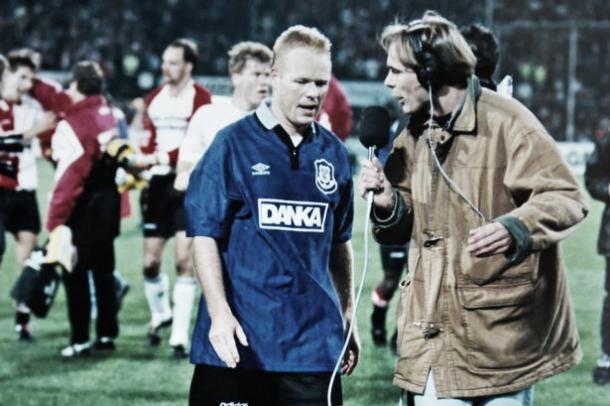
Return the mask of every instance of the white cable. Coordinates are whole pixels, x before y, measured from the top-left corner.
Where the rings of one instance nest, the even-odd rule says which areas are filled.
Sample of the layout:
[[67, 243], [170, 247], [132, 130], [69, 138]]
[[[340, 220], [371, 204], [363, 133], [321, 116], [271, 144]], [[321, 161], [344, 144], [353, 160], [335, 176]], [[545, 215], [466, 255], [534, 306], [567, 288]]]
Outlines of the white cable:
[[[427, 142], [438, 170], [449, 185], [472, 209], [483, 222], [484, 224], [489, 222], [483, 213], [479, 209], [460, 189], [444, 170], [440, 162], [436, 153], [435, 146], [433, 145], [431, 133], [432, 131], [432, 123], [434, 110], [433, 106], [432, 91], [431, 85], [428, 88], [429, 97], [430, 117], [428, 122], [427, 135]], [[453, 119], [453, 115], [456, 111], [454, 110], [450, 119], [450, 123]]]
[[[327, 405], [332, 406], [331, 395], [334, 382], [341, 365], [352, 335], [354, 326], [356, 324], [357, 308], [360, 301], [365, 282], [366, 276], [368, 269], [368, 260], [369, 254], [368, 239], [369, 241], [368, 232], [373, 200], [373, 192], [369, 191], [367, 195], [367, 202], [365, 215], [364, 232], [364, 261], [363, 270], [360, 283], [353, 306], [353, 309], [351, 321], [345, 340], [343, 347], [333, 371], [327, 392]], [[369, 159], [371, 154], [369, 153]]]

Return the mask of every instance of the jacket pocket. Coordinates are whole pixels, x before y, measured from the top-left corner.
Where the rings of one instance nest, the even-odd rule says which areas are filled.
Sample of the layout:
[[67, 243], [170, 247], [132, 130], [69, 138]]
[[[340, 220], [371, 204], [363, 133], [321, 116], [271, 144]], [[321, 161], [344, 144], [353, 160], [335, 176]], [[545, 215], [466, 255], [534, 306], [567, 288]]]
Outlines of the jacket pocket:
[[537, 329], [536, 320], [533, 316], [534, 308], [534, 285], [530, 281], [517, 284], [509, 285], [491, 285], [483, 287], [474, 286], [458, 288], [458, 296], [463, 308], [462, 317], [462, 324], [465, 328], [466, 346], [470, 365], [475, 369], [502, 369], [515, 368], [526, 365], [534, 361], [540, 354], [541, 343]]
[[500, 279], [509, 280], [533, 281], [534, 277], [532, 270], [532, 265], [533, 255], [531, 254], [518, 264], [510, 265], [504, 254], [500, 254], [487, 257], [473, 257], [463, 248], [459, 267], [461, 272], [462, 285], [465, 281], [467, 286], [469, 281], [480, 287]]

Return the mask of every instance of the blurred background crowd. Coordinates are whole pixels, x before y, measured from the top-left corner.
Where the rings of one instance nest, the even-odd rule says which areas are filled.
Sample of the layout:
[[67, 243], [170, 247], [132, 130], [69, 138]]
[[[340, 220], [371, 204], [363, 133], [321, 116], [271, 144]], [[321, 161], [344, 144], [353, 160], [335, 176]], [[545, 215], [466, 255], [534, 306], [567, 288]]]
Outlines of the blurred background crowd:
[[334, 73], [342, 81], [381, 81], [385, 74], [384, 55], [376, 40], [383, 25], [396, 19], [408, 20], [418, 16], [427, 8], [442, 10], [445, 16], [461, 25], [478, 22], [490, 27], [499, 39], [501, 48], [498, 79], [507, 74], [513, 75], [516, 97], [533, 110], [556, 140], [578, 141], [591, 139], [606, 123], [610, 101], [610, 2], [602, 0], [442, 0], [433, 2], [422, 0], [352, 0], [287, 2], [276, 0], [166, 0], [148, 1], [126, 0], [93, 1], [61, 0], [4, 0], [0, 5], [0, 51], [22, 46], [31, 46], [43, 54], [42, 70], [65, 72], [77, 61], [85, 58], [100, 61], [109, 77], [108, 90], [119, 101], [143, 95], [158, 83], [161, 53], [166, 44], [178, 37], [191, 37], [199, 43], [203, 62], [198, 69], [197, 75], [226, 76], [226, 51], [239, 40], [251, 39], [271, 45], [274, 38], [289, 25], [300, 23], [317, 26], [333, 40]]

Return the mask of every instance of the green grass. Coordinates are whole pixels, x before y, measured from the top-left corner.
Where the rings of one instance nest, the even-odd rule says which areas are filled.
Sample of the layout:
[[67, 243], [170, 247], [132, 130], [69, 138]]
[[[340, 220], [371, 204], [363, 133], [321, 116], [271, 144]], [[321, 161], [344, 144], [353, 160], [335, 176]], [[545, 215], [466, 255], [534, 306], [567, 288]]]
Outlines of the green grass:
[[[66, 362], [58, 358], [58, 349], [68, 342], [68, 329], [63, 288], [59, 292], [56, 302], [47, 319], [34, 321], [33, 330], [37, 340], [32, 346], [16, 343], [13, 329], [13, 310], [8, 293], [17, 276], [11, 243], [0, 269], [0, 405], [130, 405], [186, 405], [192, 367], [187, 362], [174, 360], [166, 343], [154, 351], [143, 345], [149, 314], [141, 286], [142, 239], [139, 229], [139, 218], [137, 214], [123, 223], [122, 235], [115, 244], [119, 269], [133, 287], [120, 314], [121, 330], [117, 352], [110, 356], [99, 356]], [[610, 386], [598, 387], [592, 383], [591, 372], [599, 352], [599, 321], [603, 287], [603, 260], [595, 251], [601, 205], [593, 201], [590, 215], [576, 233], [563, 243], [564, 258], [569, 274], [570, 290], [574, 303], [585, 356], [584, 360], [577, 368], [537, 384], [535, 397], [537, 405], [607, 405], [610, 394]], [[349, 406], [392, 405], [397, 403], [399, 390], [391, 385], [394, 359], [387, 348], [377, 348], [372, 345], [369, 332], [370, 290], [381, 278], [380, 264], [376, 245], [371, 243], [372, 255], [367, 282], [359, 312], [359, 324], [363, 347], [359, 366], [353, 376], [344, 379], [344, 403]], [[356, 218], [354, 240], [358, 281], [362, 266], [362, 214]], [[50, 166], [41, 162], [42, 191], [38, 194], [43, 207], [51, 176]], [[172, 246], [167, 246], [163, 267], [169, 275], [173, 275]], [[363, 213], [362, 200], [358, 199], [357, 213]], [[388, 330], [393, 331], [393, 317], [389, 317]]]

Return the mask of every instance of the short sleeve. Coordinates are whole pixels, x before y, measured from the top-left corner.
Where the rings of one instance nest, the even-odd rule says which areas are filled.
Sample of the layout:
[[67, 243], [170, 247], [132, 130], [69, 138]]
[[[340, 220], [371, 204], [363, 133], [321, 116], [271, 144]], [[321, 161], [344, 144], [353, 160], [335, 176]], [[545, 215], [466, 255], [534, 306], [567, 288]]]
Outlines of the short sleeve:
[[191, 175], [185, 198], [185, 208], [187, 221], [186, 228], [188, 237], [201, 236], [206, 236], [216, 239], [220, 239], [227, 236], [231, 226], [236, 208], [243, 204], [236, 185], [237, 181], [233, 173], [231, 151], [227, 134], [220, 133], [216, 138], [203, 158], [197, 165]]

